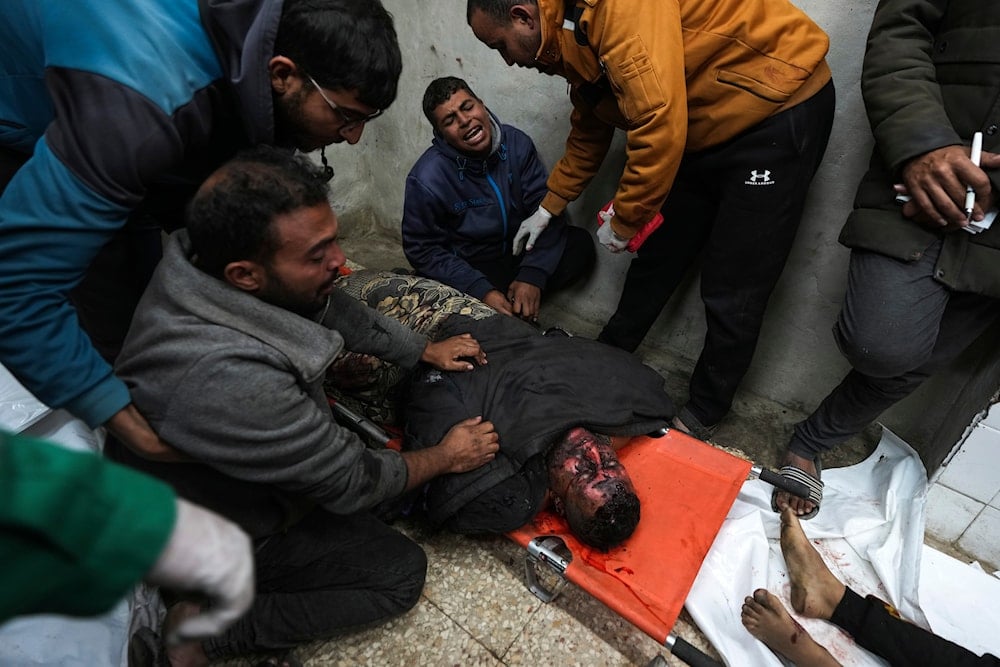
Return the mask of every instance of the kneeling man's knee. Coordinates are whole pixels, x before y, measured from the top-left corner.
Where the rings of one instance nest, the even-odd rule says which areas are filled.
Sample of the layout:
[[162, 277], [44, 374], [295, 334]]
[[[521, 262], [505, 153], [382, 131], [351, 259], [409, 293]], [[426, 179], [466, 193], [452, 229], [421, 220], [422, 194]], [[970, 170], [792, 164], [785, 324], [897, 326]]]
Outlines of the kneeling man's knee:
[[394, 551], [392, 561], [385, 563], [380, 567], [379, 584], [379, 594], [382, 598], [386, 617], [390, 617], [405, 613], [414, 607], [420, 600], [420, 595], [424, 589], [424, 583], [427, 578], [427, 556], [419, 544], [400, 534], [401, 542]]
[[418, 602], [425, 583], [428, 561], [425, 553], [419, 545], [411, 541], [405, 549], [400, 550], [398, 558], [395, 563], [395, 581], [386, 587], [386, 595], [390, 597], [395, 607], [394, 614], [401, 614], [413, 608]]
[[900, 340], [894, 336], [886, 336], [884, 332], [869, 330], [855, 330], [849, 332], [839, 321], [834, 328], [834, 336], [839, 348], [854, 369], [868, 377], [885, 378], [897, 377], [918, 368], [926, 362], [932, 350], [915, 340]]

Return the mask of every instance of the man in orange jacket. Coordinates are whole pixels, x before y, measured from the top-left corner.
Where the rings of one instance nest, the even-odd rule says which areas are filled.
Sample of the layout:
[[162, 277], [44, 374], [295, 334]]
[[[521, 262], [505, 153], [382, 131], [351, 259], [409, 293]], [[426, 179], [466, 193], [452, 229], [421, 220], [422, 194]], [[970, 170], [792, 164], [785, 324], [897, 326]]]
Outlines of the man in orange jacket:
[[599, 336], [601, 341], [632, 351], [639, 345], [695, 258], [702, 252], [701, 291], [706, 310], [707, 330], [704, 346], [690, 382], [690, 398], [675, 420], [675, 426], [705, 439], [730, 408], [737, 387], [749, 367], [768, 300], [793, 243], [809, 184], [823, 156], [832, 124], [836, 96], [825, 56], [829, 43], [826, 34], [788, 0], [668, 0], [652, 3], [627, 0], [468, 0], [467, 19], [478, 40], [500, 53], [506, 62], [567, 78], [573, 109], [565, 153], [552, 170], [539, 211], [521, 225], [543, 226], [548, 215], [558, 215], [577, 198], [599, 169], [617, 127], [626, 131], [626, 163], [613, 200], [599, 213], [598, 240], [612, 252], [635, 251], [617, 309]]

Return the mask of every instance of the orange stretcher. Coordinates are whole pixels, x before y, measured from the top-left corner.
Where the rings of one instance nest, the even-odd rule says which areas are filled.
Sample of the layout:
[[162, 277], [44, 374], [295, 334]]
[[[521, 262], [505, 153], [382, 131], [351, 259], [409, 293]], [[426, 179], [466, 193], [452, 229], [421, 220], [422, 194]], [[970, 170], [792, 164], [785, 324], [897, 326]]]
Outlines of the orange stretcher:
[[635, 533], [622, 545], [605, 553], [584, 545], [575, 538], [563, 518], [546, 509], [530, 523], [507, 535], [526, 549], [526, 583], [535, 595], [547, 603], [556, 595], [539, 582], [538, 568], [543, 566], [580, 587], [668, 649], [675, 656], [692, 665], [718, 665], [706, 655], [671, 632], [704, 559], [742, 485], [748, 477], [761, 477], [774, 483], [775, 474], [673, 429], [658, 437], [638, 436], [618, 451], [619, 459], [628, 471], [641, 503], [641, 519]]
[[[623, 544], [605, 553], [578, 542], [561, 516], [544, 509], [529, 523], [506, 535], [527, 550], [525, 561], [526, 585], [542, 602], [550, 602], [558, 594], [544, 584], [538, 570], [543, 567], [561, 579], [571, 581], [660, 643], [671, 653], [688, 664], [698, 667], [719, 666], [713, 659], [671, 632], [703, 562], [745, 479], [756, 477], [806, 499], [810, 491], [803, 485], [671, 428], [655, 434], [636, 437], [618, 450], [618, 458], [628, 471], [641, 505], [641, 519], [633, 535]], [[401, 440], [366, 418], [331, 400], [331, 405], [339, 421], [383, 446], [398, 448]], [[667, 664], [659, 655], [649, 665]]]

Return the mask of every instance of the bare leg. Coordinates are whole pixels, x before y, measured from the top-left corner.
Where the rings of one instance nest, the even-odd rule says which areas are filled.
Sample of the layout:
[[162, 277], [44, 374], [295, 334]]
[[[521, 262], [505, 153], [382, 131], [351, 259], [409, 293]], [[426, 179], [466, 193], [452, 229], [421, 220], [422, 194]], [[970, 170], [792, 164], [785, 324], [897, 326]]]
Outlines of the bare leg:
[[781, 515], [781, 527], [780, 544], [788, 569], [791, 585], [791, 602], [795, 611], [807, 617], [829, 620], [844, 595], [846, 588], [830, 571], [803, 531], [799, 519], [791, 508], [786, 508]]
[[[789, 507], [799, 516], [809, 513], [814, 508], [815, 504], [811, 501], [779, 490], [775, 497], [775, 503], [783, 511], [785, 507]], [[816, 477], [816, 467], [812, 460], [799, 456], [788, 450], [781, 465], [790, 465]]]
[[840, 665], [824, 647], [819, 644], [791, 617], [778, 598], [764, 589], [757, 589], [752, 596], [745, 599], [741, 614], [741, 621], [749, 632], [773, 651], [790, 660], [800, 667], [840, 667]]

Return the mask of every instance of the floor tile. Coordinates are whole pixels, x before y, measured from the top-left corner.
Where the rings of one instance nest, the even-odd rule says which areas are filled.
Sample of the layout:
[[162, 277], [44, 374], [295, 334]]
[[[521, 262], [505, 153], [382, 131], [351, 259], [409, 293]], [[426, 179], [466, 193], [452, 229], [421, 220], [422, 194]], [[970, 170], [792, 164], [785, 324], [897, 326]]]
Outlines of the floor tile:
[[493, 667], [500, 664], [495, 656], [424, 597], [411, 612], [384, 625], [365, 631], [350, 634], [334, 640], [302, 647], [298, 653], [307, 667], [400, 666], [428, 666]]
[[[568, 583], [562, 594], [552, 602], [542, 606], [522, 635], [503, 658], [504, 664], [512, 666], [546, 664], [554, 667], [647, 665], [656, 655], [663, 655], [671, 666], [685, 664], [667, 654], [666, 649], [584, 591]], [[704, 650], [710, 650], [691, 624], [679, 621], [673, 630]]]
[[1000, 432], [1000, 402], [991, 405], [986, 416], [981, 423], [994, 429]]
[[428, 556], [428, 574], [424, 595], [450, 619], [499, 657], [504, 655], [542, 604], [523, 584], [523, 551], [509, 540], [499, 537], [476, 539], [442, 533], [428, 535], [417, 530], [410, 535], [422, 544]]
[[983, 503], [976, 501], [941, 484], [932, 484], [928, 490], [926, 508], [926, 521], [925, 532], [937, 539], [947, 542], [951, 542], [959, 538], [985, 506]]
[[985, 504], [990, 502], [1000, 490], [1000, 474], [996, 474], [1000, 467], [1000, 431], [980, 425], [973, 429], [959, 451], [949, 463], [937, 481], [946, 486]]
[[987, 506], [976, 518], [958, 541], [958, 546], [972, 556], [981, 561], [985, 568], [991, 571], [1000, 567], [1000, 510]]

